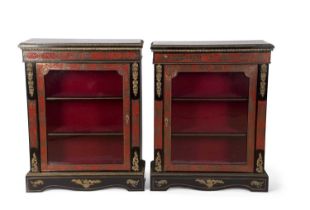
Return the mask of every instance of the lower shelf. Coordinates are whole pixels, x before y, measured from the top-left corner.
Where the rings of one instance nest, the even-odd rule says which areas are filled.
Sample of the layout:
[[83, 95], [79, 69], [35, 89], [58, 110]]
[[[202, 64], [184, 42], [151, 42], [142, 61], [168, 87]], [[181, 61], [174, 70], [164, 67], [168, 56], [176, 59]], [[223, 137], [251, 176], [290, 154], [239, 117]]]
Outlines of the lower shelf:
[[184, 172], [155, 172], [154, 167], [154, 161], [151, 164], [151, 191], [165, 191], [172, 187], [185, 187], [199, 190], [210, 191], [219, 190], [229, 188], [245, 188], [251, 191], [256, 192], [268, 192], [268, 183], [269, 179], [266, 172], [260, 174], [256, 173], [206, 173]]
[[125, 188], [129, 191], [143, 191], [145, 182], [144, 173], [145, 163], [141, 159], [141, 171], [137, 172], [53, 172], [35, 173], [29, 172], [26, 177], [27, 192], [41, 192], [47, 189], [57, 188], [64, 189], [83, 191], [89, 191], [96, 190], [113, 187]]

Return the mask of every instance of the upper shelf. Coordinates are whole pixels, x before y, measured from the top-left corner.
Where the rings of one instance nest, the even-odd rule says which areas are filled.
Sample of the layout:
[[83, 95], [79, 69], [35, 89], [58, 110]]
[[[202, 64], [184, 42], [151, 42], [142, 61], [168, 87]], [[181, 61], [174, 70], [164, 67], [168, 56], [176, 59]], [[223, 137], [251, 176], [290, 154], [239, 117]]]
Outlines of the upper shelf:
[[172, 101], [186, 101], [199, 102], [203, 101], [208, 102], [206, 101], [213, 102], [244, 102], [248, 101], [248, 98], [201, 98], [185, 97], [174, 97], [173, 96]]
[[114, 97], [46, 97], [46, 100], [49, 101], [57, 101], [74, 100], [123, 100], [123, 98], [121, 97], [117, 97], [118, 96]]
[[271, 44], [262, 40], [250, 40], [246, 41], [156, 41], [152, 43], [151, 48], [154, 51], [163, 51], [186, 50], [206, 50], [218, 52], [219, 51], [227, 51], [231, 50], [232, 51], [241, 50], [258, 51], [256, 50], [265, 51], [269, 51], [273, 50], [274, 46]]

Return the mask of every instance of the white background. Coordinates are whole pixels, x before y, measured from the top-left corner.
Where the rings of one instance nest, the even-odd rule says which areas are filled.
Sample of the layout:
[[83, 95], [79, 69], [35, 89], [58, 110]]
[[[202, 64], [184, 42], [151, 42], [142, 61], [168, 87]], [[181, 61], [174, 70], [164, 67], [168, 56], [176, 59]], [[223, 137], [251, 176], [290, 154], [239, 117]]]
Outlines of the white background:
[[[9, 0], [0, 2], [0, 61], [0, 134], [0, 209], [80, 209], [170, 209], [216, 209], [220, 208], [257, 209], [282, 208], [309, 209], [310, 165], [309, 110], [310, 72], [309, 63], [310, 35], [309, 31], [310, 9], [307, 0], [281, 1], [264, 0], [254, 1], [245, 0], [187, 1], [170, 1], [166, 0], [144, 1], [131, 0], [123, 1], [116, 0], [106, 1], [67, 1], [63, 0], [43, 1], [28, 0], [24, 1]], [[136, 38], [144, 39], [143, 58], [143, 157], [146, 161], [146, 190], [142, 192], [128, 192], [123, 189], [110, 189], [91, 192], [80, 192], [64, 190], [50, 190], [43, 193], [25, 193], [25, 174], [29, 169], [28, 136], [24, 66], [22, 62], [21, 50], [17, 48], [18, 43], [29, 38]], [[150, 192], [149, 187], [149, 164], [153, 157], [153, 77], [152, 54], [150, 50], [151, 41], [158, 40], [251, 40], [263, 39], [275, 45], [275, 49], [272, 53], [269, 78], [266, 156], [266, 169], [270, 177], [270, 191], [266, 193], [254, 193], [240, 189], [231, 189], [213, 192], [206, 192], [187, 189], [172, 188], [166, 192]]]

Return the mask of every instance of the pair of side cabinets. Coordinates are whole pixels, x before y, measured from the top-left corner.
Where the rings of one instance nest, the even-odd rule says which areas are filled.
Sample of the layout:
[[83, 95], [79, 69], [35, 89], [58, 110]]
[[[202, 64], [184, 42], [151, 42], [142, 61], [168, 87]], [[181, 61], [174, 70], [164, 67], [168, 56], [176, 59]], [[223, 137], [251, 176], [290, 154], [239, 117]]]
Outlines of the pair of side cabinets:
[[[30, 148], [30, 161], [31, 169], [26, 178], [27, 191], [32, 192], [42, 191], [49, 188], [62, 188], [76, 190], [94, 190], [109, 187], [122, 187], [132, 191], [144, 191], [144, 175], [145, 163], [142, 159], [142, 122], [141, 103], [142, 99], [141, 58], [142, 40], [63, 40], [31, 39], [20, 44], [25, 62]], [[268, 176], [264, 170], [266, 105], [268, 77], [268, 68], [273, 45], [263, 41], [238, 41], [234, 42], [152, 42], [154, 69], [155, 123], [154, 160], [151, 164], [151, 190], [166, 190], [170, 187], [177, 186], [189, 187], [201, 190], [216, 190], [231, 187], [240, 187], [255, 191], [268, 191]]]

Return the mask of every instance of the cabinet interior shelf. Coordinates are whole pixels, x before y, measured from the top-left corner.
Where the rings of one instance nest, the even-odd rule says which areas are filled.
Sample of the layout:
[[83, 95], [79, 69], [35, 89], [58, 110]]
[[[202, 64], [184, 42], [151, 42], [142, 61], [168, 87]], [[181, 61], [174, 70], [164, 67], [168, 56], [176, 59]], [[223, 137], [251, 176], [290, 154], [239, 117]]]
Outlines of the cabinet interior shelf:
[[196, 98], [192, 97], [194, 98], [188, 97], [174, 97], [173, 96], [172, 101], [215, 101], [232, 102], [244, 102], [248, 101], [248, 98], [200, 98], [194, 97]]
[[204, 136], [209, 137], [207, 136], [214, 137], [246, 137], [247, 135], [247, 133], [204, 133], [200, 132], [198, 133], [172, 133], [171, 135], [176, 137], [191, 136]]
[[82, 132], [84, 133], [78, 132], [62, 132], [60, 133], [50, 132], [46, 134], [49, 136], [120, 136], [124, 134], [121, 132]]
[[116, 96], [114, 97], [110, 96], [112, 97], [46, 97], [46, 100], [49, 101], [66, 100], [121, 100], [124, 98]]

